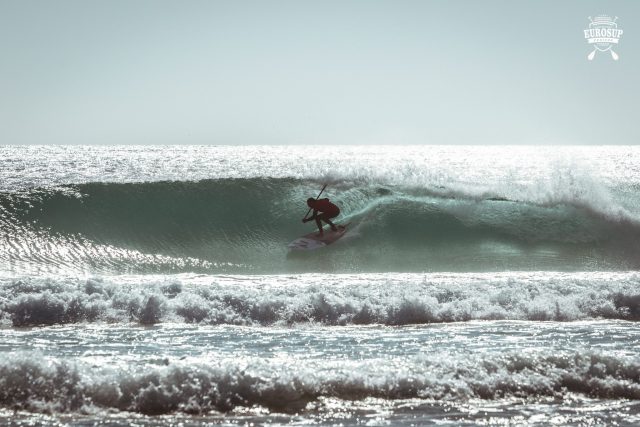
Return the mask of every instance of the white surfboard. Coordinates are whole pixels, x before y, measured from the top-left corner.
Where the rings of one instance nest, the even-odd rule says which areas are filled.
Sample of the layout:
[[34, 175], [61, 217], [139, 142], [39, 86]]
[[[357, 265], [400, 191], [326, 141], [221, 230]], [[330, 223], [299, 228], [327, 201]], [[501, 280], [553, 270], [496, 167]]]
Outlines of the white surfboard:
[[288, 244], [288, 248], [292, 250], [313, 250], [321, 248], [333, 243], [339, 239], [345, 234], [350, 223], [342, 225], [337, 225], [338, 229], [337, 231], [332, 231], [331, 229], [325, 230], [322, 236], [318, 236], [318, 232], [310, 233], [295, 240]]

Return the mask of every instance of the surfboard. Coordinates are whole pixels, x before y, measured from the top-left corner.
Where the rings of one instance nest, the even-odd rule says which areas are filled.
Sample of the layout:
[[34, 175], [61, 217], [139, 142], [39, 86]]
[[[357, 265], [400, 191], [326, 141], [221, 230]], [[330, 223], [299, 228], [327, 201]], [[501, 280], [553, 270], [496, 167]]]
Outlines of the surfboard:
[[322, 236], [318, 236], [318, 232], [309, 233], [295, 240], [288, 244], [288, 248], [292, 250], [315, 250], [326, 246], [335, 242], [343, 236], [347, 231], [347, 227], [351, 224], [349, 223], [342, 225], [337, 225], [338, 229], [337, 231], [332, 231], [331, 229], [325, 230]]

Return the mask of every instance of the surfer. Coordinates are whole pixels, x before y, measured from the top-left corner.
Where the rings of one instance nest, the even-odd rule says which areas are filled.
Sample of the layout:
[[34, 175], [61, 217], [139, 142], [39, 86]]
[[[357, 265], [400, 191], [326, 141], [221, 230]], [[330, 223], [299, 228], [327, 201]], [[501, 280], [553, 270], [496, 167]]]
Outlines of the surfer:
[[319, 235], [323, 235], [323, 227], [321, 220], [330, 225], [331, 229], [338, 232], [338, 228], [329, 220], [336, 217], [340, 214], [340, 209], [327, 198], [319, 199], [310, 198], [306, 200], [309, 208], [313, 209], [313, 213], [311, 217], [302, 219], [303, 223], [316, 219], [315, 220], [319, 230]]

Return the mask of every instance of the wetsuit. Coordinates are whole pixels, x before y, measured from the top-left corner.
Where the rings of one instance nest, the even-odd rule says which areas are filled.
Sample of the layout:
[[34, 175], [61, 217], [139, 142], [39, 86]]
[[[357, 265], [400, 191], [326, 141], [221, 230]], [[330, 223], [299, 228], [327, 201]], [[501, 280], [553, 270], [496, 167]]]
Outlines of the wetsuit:
[[328, 219], [336, 217], [340, 214], [340, 209], [334, 204], [330, 202], [328, 198], [316, 200], [312, 208], [323, 214], [321, 215], [317, 215]]

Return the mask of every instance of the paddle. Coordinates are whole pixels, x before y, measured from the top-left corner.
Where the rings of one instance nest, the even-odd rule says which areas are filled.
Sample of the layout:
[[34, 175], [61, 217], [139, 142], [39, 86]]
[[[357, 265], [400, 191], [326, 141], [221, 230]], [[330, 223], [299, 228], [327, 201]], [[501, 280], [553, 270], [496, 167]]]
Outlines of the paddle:
[[619, 55], [611, 49], [609, 49], [611, 53], [612, 58], [616, 61], [619, 59]]
[[[327, 185], [328, 184], [324, 184], [324, 185], [321, 190], [317, 197], [315, 198], [316, 202], [325, 189]], [[309, 208], [309, 209], [305, 215], [302, 221], [304, 222], [307, 218], [312, 209], [313, 208]]]

